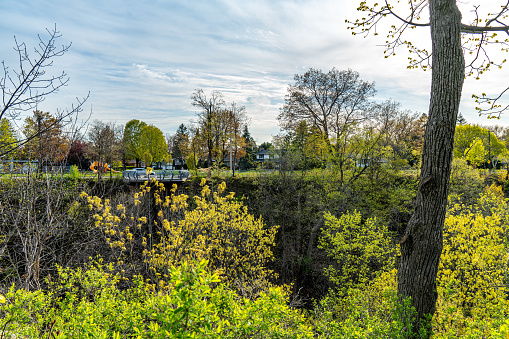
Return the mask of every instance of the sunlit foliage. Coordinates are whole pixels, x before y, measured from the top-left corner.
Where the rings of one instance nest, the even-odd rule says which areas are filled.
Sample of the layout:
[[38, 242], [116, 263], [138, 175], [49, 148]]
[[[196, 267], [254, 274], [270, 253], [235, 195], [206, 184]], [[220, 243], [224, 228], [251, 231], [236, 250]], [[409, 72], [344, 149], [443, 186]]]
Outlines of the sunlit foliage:
[[[501, 187], [493, 185], [485, 189], [471, 205], [454, 204], [449, 209], [444, 228], [444, 244], [437, 282], [438, 302], [432, 325], [432, 338], [505, 338], [509, 333], [509, 299], [509, 272], [508, 265], [509, 255], [508, 228], [509, 222], [508, 199], [504, 198]], [[386, 268], [397, 251], [390, 246], [389, 234], [383, 232], [383, 228], [376, 227], [376, 220], [369, 219], [363, 222], [360, 213], [346, 213], [338, 219], [325, 214], [326, 226], [323, 230], [320, 245], [335, 262], [325, 271], [336, 285], [327, 296], [318, 302], [311, 319], [316, 331], [320, 336], [340, 338], [403, 338], [409, 329], [412, 310], [407, 303], [401, 303], [396, 296], [396, 271]]]
[[468, 332], [474, 337], [482, 337], [488, 335], [492, 328], [500, 326], [501, 322], [509, 316], [509, 302], [508, 298], [509, 290], [509, 273], [507, 265], [509, 256], [507, 238], [509, 215], [507, 211], [508, 201], [504, 198], [500, 187], [490, 186], [480, 196], [475, 205], [471, 206], [455, 205], [449, 209], [449, 213], [445, 221], [444, 234], [444, 245], [438, 275], [437, 290], [439, 294], [437, 314], [435, 316], [435, 326], [438, 332], [445, 337], [458, 337]]
[[322, 236], [319, 240], [319, 248], [323, 248], [336, 263], [325, 270], [331, 281], [336, 284], [339, 290], [345, 292], [350, 288], [364, 284], [376, 277], [378, 273], [389, 270], [393, 268], [396, 249], [392, 244], [388, 231], [374, 218], [367, 219], [363, 222], [360, 212], [354, 211], [337, 218], [328, 213], [324, 214], [325, 222], [325, 227], [322, 231]]
[[134, 206], [141, 205], [143, 199], [148, 199], [153, 206], [154, 213], [144, 216], [126, 215], [126, 207], [122, 205], [113, 208], [108, 201], [82, 194], [90, 209], [96, 212], [94, 216], [96, 226], [102, 229], [110, 246], [117, 249], [119, 261], [133, 256], [132, 251], [137, 241], [141, 243], [146, 264], [163, 286], [171, 265], [178, 265], [181, 261], [207, 260], [209, 269], [218, 271], [223, 279], [242, 284], [247, 281], [266, 281], [271, 271], [264, 266], [273, 259], [272, 248], [277, 227], [267, 228], [261, 219], [249, 214], [245, 205], [234, 199], [234, 192], [225, 194], [226, 183], [219, 184], [215, 193], [210, 189], [203, 178], [201, 195], [193, 197], [194, 210], [189, 208], [188, 196], [183, 194], [176, 195], [176, 184], [167, 195], [165, 186], [155, 181], [146, 182], [134, 196]]
[[410, 306], [409, 299], [401, 303], [396, 294], [396, 269], [381, 274], [373, 280], [355, 288], [349, 289], [346, 296], [342, 296], [332, 293], [320, 300], [315, 307], [311, 319], [317, 337], [324, 338], [354, 338], [358, 339], [369, 338], [406, 338], [411, 327], [411, 316], [415, 311]]
[[0, 329], [2, 337], [45, 338], [239, 338], [312, 338], [312, 333], [301, 312], [287, 306], [287, 297], [282, 288], [271, 288], [254, 300], [241, 298], [225, 285], [213, 288], [220, 280], [218, 275], [206, 271], [207, 261], [196, 263], [183, 262], [177, 267], [169, 269], [168, 289], [164, 292], [157, 292], [154, 286], [140, 277], [134, 277], [131, 288], [121, 289], [117, 286], [122, 279], [119, 274], [115, 274], [111, 265], [94, 264], [84, 269], [59, 268], [55, 281], [47, 280], [51, 287], [46, 291], [29, 292], [12, 287], [0, 301]]
[[471, 165], [476, 166], [493, 163], [494, 165], [502, 159], [506, 159], [508, 155], [508, 151], [503, 142], [499, 141], [495, 134], [488, 129], [477, 125], [457, 125], [454, 138], [454, 154], [455, 158], [465, 158]]
[[8, 119], [2, 118], [4, 119], [0, 119], [0, 155], [8, 153], [13, 151], [17, 147], [17, 143], [18, 139], [13, 125]]

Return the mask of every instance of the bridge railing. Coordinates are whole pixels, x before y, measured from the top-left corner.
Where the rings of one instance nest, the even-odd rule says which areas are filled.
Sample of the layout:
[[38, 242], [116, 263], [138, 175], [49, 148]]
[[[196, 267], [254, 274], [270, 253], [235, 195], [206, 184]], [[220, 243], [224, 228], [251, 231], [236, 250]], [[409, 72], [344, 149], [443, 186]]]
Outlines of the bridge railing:
[[185, 170], [162, 170], [154, 171], [148, 175], [142, 171], [135, 171], [127, 170], [122, 173], [123, 181], [130, 182], [142, 182], [154, 178], [159, 181], [164, 182], [177, 182], [184, 181], [188, 179], [190, 175], [189, 171]]

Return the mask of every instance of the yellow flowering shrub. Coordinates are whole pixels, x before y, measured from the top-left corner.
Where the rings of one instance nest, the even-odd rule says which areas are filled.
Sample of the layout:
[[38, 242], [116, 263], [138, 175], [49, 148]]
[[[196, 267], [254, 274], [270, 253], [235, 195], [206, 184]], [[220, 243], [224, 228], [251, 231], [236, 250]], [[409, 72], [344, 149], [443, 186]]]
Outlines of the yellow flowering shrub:
[[194, 196], [196, 208], [185, 212], [185, 217], [178, 221], [168, 220], [165, 216], [168, 209], [163, 209], [158, 217], [162, 226], [163, 236], [160, 243], [156, 245], [151, 254], [151, 262], [154, 267], [165, 268], [170, 264], [174, 264], [184, 260], [208, 260], [212, 268], [221, 270], [224, 276], [230, 280], [248, 280], [265, 278], [268, 271], [264, 268], [266, 263], [273, 258], [271, 246], [273, 247], [276, 228], [266, 228], [261, 218], [256, 218], [247, 212], [247, 207], [240, 202], [233, 199], [235, 193], [231, 192], [223, 197], [222, 193], [227, 189], [224, 182], [218, 186], [217, 192], [212, 192], [207, 185], [203, 185], [201, 196]]
[[[208, 269], [218, 271], [224, 279], [231, 282], [264, 281], [271, 272], [265, 266], [273, 257], [272, 248], [277, 227], [267, 228], [261, 218], [256, 218], [247, 212], [247, 207], [234, 199], [234, 192], [225, 193], [226, 185], [223, 181], [214, 193], [202, 180], [202, 190], [200, 195], [193, 197], [195, 208], [190, 210], [187, 194], [176, 194], [176, 184], [167, 192], [163, 184], [153, 180], [141, 186], [139, 192], [134, 194], [133, 206], [129, 206], [130, 212], [126, 212], [126, 207], [120, 204], [113, 208], [108, 200], [103, 201], [97, 197], [91, 197], [83, 192], [82, 197], [94, 213], [93, 217], [96, 226], [102, 229], [107, 242], [118, 254], [118, 263], [123, 264], [123, 258], [127, 258], [131, 262], [136, 255], [136, 250], [140, 251], [148, 268], [159, 283], [159, 287], [163, 288], [171, 267], [176, 266], [185, 261], [208, 261]], [[153, 207], [145, 210], [147, 215], [140, 216], [138, 209], [143, 205]]]
[[332, 291], [316, 304], [310, 319], [315, 330], [315, 338], [350, 338], [354, 339], [379, 338], [403, 339], [408, 337], [408, 332], [411, 327], [412, 316], [416, 312], [410, 305], [410, 300], [405, 300], [402, 304], [396, 293], [396, 269], [381, 273], [372, 280], [356, 287], [348, 289], [345, 295], [336, 293]]
[[492, 328], [497, 326], [497, 319], [503, 319], [509, 316], [509, 286], [507, 262], [509, 257], [506, 237], [507, 227], [509, 219], [507, 210], [508, 206], [507, 199], [504, 198], [500, 187], [490, 186], [480, 196], [474, 206], [455, 205], [450, 208], [444, 224], [444, 243], [437, 280], [437, 290], [439, 297], [437, 304], [437, 312], [434, 318], [434, 330], [440, 338], [453, 338], [468, 335], [472, 337], [487, 337]]

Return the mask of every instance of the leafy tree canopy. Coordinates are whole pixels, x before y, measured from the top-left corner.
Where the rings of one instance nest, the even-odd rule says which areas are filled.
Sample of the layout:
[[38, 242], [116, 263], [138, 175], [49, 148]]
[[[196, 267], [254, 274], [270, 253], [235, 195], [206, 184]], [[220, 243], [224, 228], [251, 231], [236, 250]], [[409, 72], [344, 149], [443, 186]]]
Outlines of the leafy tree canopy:
[[3, 117], [0, 121], [0, 156], [9, 153], [17, 147], [17, 137], [16, 132], [10, 121]]
[[125, 125], [124, 130], [123, 142], [126, 155], [126, 157], [134, 159], [138, 161], [141, 160], [144, 152], [141, 147], [140, 140], [140, 136], [143, 129], [146, 125], [146, 123], [140, 120], [132, 119]]
[[149, 152], [152, 156], [152, 161], [156, 162], [160, 162], [164, 160], [169, 158], [166, 141], [162, 132], [160, 129], [152, 125], [148, 125], [142, 128], [139, 140], [140, 145], [143, 152], [142, 157], [145, 152]]
[[190, 146], [189, 133], [187, 128], [184, 124], [180, 124], [174, 137], [172, 151], [172, 157], [176, 159], [184, 159], [188, 155], [190, 150]]
[[283, 129], [294, 129], [302, 120], [306, 120], [309, 125], [317, 127], [325, 136], [327, 140], [332, 137], [339, 139], [347, 130], [350, 125], [360, 123], [366, 119], [369, 114], [369, 98], [374, 96], [375, 92], [374, 84], [362, 80], [357, 72], [351, 70], [341, 71], [334, 68], [327, 73], [311, 68], [304, 75], [295, 75], [295, 85], [289, 86], [284, 105], [278, 118]]
[[60, 161], [66, 156], [68, 149], [68, 142], [63, 132], [63, 127], [61, 121], [48, 112], [36, 110], [33, 115], [26, 118], [22, 130], [23, 134], [28, 141], [23, 148], [24, 157], [38, 159], [41, 163], [48, 161]]
[[[457, 125], [454, 141], [454, 156], [458, 158], [464, 157], [475, 165], [479, 165], [484, 162], [490, 161], [489, 154], [493, 157], [497, 157], [507, 152], [507, 149], [503, 143], [499, 141], [495, 134], [488, 129], [477, 125]], [[474, 161], [470, 160], [478, 159]], [[469, 154], [473, 152], [474, 154]]]

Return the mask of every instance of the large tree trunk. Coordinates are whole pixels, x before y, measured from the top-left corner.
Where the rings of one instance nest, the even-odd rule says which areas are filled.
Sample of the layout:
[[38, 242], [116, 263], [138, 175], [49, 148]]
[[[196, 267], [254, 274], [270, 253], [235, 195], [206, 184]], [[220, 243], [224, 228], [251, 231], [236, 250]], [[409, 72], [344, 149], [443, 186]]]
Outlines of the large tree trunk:
[[212, 146], [209, 146], [208, 149], [207, 163], [207, 167], [210, 168], [212, 167]]
[[428, 327], [430, 316], [434, 314], [437, 295], [435, 283], [442, 246], [442, 234], [447, 204], [447, 198], [453, 151], [453, 140], [464, 76], [464, 58], [461, 46], [461, 15], [454, 0], [429, 0], [432, 46], [432, 81], [429, 114], [423, 150], [421, 175], [417, 193], [415, 209], [401, 242], [401, 260], [398, 272], [398, 294], [402, 297], [411, 297], [411, 303], [417, 311], [417, 316], [414, 320], [413, 332], [417, 333], [419, 328]]

